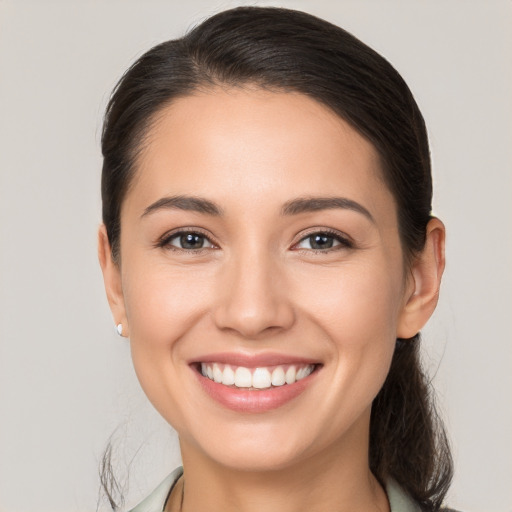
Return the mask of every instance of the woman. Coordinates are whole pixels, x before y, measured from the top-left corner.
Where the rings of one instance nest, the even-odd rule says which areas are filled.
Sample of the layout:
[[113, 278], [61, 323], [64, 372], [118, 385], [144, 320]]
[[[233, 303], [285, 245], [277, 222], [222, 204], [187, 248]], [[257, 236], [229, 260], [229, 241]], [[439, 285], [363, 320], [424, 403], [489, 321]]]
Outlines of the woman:
[[104, 159], [102, 186], [104, 224], [99, 231], [99, 255], [109, 301], [119, 334], [130, 338], [134, 366], [143, 389], [157, 410], [178, 431], [183, 464], [134, 511], [378, 511], [439, 510], [453, 472], [448, 445], [432, 404], [429, 385], [419, 366], [419, 333], [435, 308], [444, 266], [444, 225], [431, 215], [432, 188], [427, 134], [421, 114], [406, 84], [387, 61], [342, 29], [306, 14], [283, 9], [243, 7], [214, 15], [181, 39], [160, 44], [141, 57], [120, 80], [107, 109], [102, 144]]

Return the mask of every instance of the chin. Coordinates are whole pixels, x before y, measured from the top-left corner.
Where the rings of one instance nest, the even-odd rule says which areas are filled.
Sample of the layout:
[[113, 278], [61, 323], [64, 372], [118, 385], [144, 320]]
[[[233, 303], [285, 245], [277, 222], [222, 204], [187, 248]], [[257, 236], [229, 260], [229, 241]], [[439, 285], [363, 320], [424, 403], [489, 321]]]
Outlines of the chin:
[[[232, 470], [252, 472], [260, 472], [277, 471], [292, 467], [309, 457], [316, 451], [320, 451], [322, 447], [315, 447], [314, 437], [307, 430], [299, 429], [292, 430], [290, 425], [282, 424], [245, 424], [241, 421], [236, 425], [217, 429], [213, 427], [200, 435], [194, 434], [194, 440], [190, 439], [194, 446], [193, 451], [201, 458], [205, 457], [211, 462]], [[187, 436], [180, 437], [184, 459], [190, 453], [191, 445], [187, 441]]]
[[248, 449], [239, 448], [235, 449], [222, 450], [223, 454], [210, 451], [209, 456], [218, 464], [235, 471], [253, 472], [253, 473], [277, 471], [289, 468], [300, 462], [302, 458], [299, 451], [290, 452], [276, 451], [272, 451], [267, 448], [265, 450], [257, 449]]

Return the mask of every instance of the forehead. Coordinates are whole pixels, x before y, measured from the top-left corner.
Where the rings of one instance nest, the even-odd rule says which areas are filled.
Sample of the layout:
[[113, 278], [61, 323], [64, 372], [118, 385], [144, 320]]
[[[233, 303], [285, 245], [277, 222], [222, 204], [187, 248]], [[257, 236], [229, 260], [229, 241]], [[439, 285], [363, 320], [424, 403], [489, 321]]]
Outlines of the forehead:
[[260, 205], [272, 202], [282, 204], [294, 196], [315, 195], [342, 195], [358, 201], [365, 201], [370, 208], [394, 201], [382, 179], [380, 159], [373, 145], [342, 119], [325, 106], [301, 94], [237, 88], [233, 89], [214, 89], [177, 99], [160, 111], [154, 120], [136, 166], [137, 170], [132, 190], [137, 189], [137, 194], [129, 194], [128, 200], [135, 199], [141, 208], [164, 195], [190, 194], [210, 196], [227, 204], [239, 201], [248, 209], [251, 204]]

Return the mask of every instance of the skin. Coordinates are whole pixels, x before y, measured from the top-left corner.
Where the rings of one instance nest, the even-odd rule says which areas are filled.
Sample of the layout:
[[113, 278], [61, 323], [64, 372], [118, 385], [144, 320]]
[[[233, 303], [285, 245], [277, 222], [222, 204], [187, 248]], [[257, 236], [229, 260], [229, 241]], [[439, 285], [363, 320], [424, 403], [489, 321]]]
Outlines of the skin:
[[[378, 155], [373, 146], [349, 125], [325, 107], [304, 95], [247, 89], [214, 89], [177, 100], [160, 113], [138, 162], [136, 178], [123, 203], [121, 214], [121, 264], [113, 263], [104, 226], [99, 231], [99, 256], [114, 320], [123, 324], [123, 334], [130, 338], [134, 366], [143, 389], [156, 408], [179, 433], [185, 476], [184, 512], [195, 511], [318, 511], [389, 510], [388, 498], [368, 468], [368, 435], [371, 404], [387, 376], [397, 337], [409, 338], [419, 331], [435, 309], [444, 262], [444, 226], [435, 218], [428, 224], [426, 249], [405, 269], [394, 198], [383, 182]], [[251, 354], [273, 352], [311, 359], [322, 365], [303, 393], [279, 408], [259, 414], [233, 411], [219, 404], [203, 391], [189, 362], [205, 354], [224, 352]], [[298, 197], [347, 197], [366, 209], [371, 217], [349, 208], [331, 208], [282, 216], [282, 206]], [[200, 196], [216, 203], [224, 213], [218, 216], [173, 208], [160, 208], [143, 215], [147, 208], [163, 197], [178, 195]], [[159, 246], [160, 238], [184, 227], [209, 237], [202, 250], [179, 249], [179, 236]], [[312, 250], [309, 235], [327, 230], [336, 232], [351, 243], [335, 242], [331, 249]], [[179, 505], [179, 486], [168, 504], [168, 510]]]

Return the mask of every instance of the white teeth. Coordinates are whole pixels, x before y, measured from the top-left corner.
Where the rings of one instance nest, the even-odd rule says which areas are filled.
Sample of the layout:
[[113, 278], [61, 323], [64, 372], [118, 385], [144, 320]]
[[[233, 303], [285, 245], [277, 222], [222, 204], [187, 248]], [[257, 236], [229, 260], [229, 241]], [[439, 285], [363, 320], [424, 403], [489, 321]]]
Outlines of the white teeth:
[[233, 386], [241, 388], [268, 389], [268, 388], [282, 386], [286, 384], [292, 384], [310, 375], [315, 368], [315, 365], [302, 366], [294, 365], [290, 365], [285, 371], [283, 366], [278, 366], [271, 369], [263, 367], [252, 369], [244, 367], [237, 367], [234, 369], [229, 365], [223, 365], [219, 363], [201, 363], [201, 371], [202, 375], [218, 383], [228, 386]]
[[285, 377], [286, 382], [287, 384], [291, 384], [295, 382], [296, 378], [296, 370], [294, 366], [290, 366], [286, 372]]
[[236, 384], [235, 383], [235, 374], [231, 367], [228, 365], [226, 365], [223, 372], [222, 383], [223, 384], [228, 386]]
[[265, 368], [256, 368], [252, 376], [252, 387], [259, 389], [271, 388], [271, 375], [269, 371]]
[[313, 364], [299, 369], [296, 375], [296, 379], [297, 381], [302, 379], [306, 377], [311, 374], [314, 368]]
[[252, 387], [252, 378], [251, 371], [247, 368], [242, 367], [238, 367], [235, 372], [235, 386], [238, 387], [248, 388]]
[[215, 363], [213, 366], [213, 377], [214, 381], [218, 383], [222, 383], [223, 377], [223, 373], [221, 369], [219, 368], [218, 364]]
[[274, 386], [281, 386], [285, 384], [286, 382], [284, 369], [283, 368], [279, 366], [274, 369], [272, 373], [271, 380], [271, 384]]

